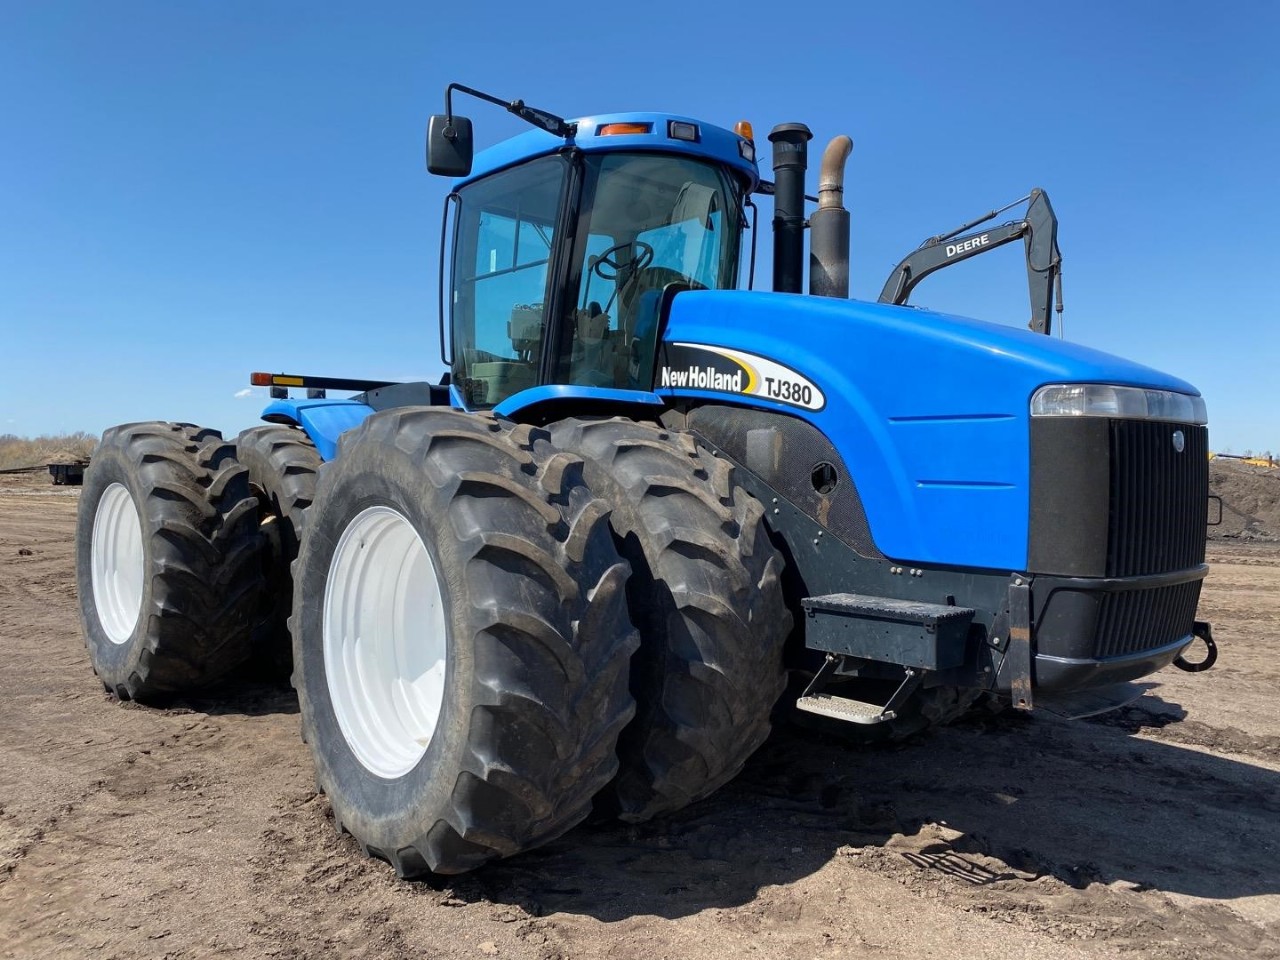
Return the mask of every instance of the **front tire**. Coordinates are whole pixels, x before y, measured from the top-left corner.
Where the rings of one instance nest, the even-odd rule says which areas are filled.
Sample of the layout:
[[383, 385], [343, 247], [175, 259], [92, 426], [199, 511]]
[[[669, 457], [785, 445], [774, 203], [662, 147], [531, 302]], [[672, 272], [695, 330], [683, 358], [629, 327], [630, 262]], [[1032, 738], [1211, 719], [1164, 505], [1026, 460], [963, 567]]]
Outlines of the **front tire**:
[[588, 816], [593, 798], [617, 773], [616, 741], [635, 709], [627, 689], [629, 657], [639, 642], [625, 610], [626, 567], [608, 534], [607, 507], [583, 486], [579, 459], [550, 450], [543, 432], [439, 408], [403, 408], [376, 414], [342, 438], [337, 459], [323, 468], [297, 563], [293, 626], [295, 673], [306, 737], [339, 826], [355, 836], [367, 853], [390, 862], [400, 876], [461, 872], [552, 840]]
[[233, 447], [218, 432], [185, 424], [157, 422], [121, 425], [106, 430], [86, 472], [77, 516], [77, 579], [84, 636], [93, 667], [107, 689], [123, 700], [148, 698], [196, 689], [220, 680], [249, 657], [253, 624], [262, 590], [258, 504], [249, 491], [247, 470], [235, 459]]

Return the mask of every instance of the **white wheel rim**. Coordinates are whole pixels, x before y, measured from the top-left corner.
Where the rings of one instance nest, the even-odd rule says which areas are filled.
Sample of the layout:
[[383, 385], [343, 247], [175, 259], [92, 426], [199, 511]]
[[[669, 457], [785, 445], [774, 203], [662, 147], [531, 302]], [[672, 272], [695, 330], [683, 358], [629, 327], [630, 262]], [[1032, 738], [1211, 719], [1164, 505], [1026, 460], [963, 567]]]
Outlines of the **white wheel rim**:
[[377, 776], [394, 779], [410, 771], [427, 751], [435, 732], [443, 702], [447, 648], [443, 598], [434, 564], [418, 533], [404, 516], [389, 507], [375, 506], [360, 512], [341, 534], [329, 568], [325, 590], [322, 629], [327, 684], [336, 719], [347, 744], [363, 766]]
[[141, 611], [145, 563], [139, 514], [130, 492], [121, 483], [112, 483], [104, 492], [98, 503], [93, 526], [91, 556], [91, 577], [94, 602], [100, 624], [111, 642], [118, 645], [127, 642], [134, 632]]

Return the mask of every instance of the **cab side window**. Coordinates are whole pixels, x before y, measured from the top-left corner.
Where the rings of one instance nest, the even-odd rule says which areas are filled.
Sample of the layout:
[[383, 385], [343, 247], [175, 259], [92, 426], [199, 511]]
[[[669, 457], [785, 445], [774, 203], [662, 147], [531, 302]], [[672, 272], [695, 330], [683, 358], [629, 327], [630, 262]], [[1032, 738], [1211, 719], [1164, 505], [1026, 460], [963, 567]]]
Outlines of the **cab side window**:
[[556, 222], [565, 174], [565, 163], [560, 157], [547, 157], [491, 176], [463, 188], [456, 227], [453, 264], [453, 380], [472, 406], [489, 407], [536, 383], [548, 293], [548, 273], [554, 247]]

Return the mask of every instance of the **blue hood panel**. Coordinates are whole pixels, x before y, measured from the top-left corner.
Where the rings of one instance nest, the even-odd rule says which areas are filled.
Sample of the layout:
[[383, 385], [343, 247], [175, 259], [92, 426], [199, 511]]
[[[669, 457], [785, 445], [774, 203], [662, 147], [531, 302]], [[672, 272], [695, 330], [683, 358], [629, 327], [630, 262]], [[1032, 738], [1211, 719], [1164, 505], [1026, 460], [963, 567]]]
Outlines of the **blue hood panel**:
[[1029, 402], [1036, 388], [1053, 382], [1099, 382], [1161, 389], [1199, 395], [1187, 382], [1104, 353], [1018, 329], [910, 308], [788, 294], [738, 291], [692, 291], [674, 298], [663, 344], [702, 344], [745, 351], [781, 364], [811, 381], [825, 397], [825, 405], [815, 410], [753, 396], [684, 387], [656, 387], [663, 397], [685, 396], [744, 403], [795, 415], [818, 427], [838, 449], [857, 486], [878, 548], [897, 560], [1018, 571], [1026, 569], [1029, 508]]

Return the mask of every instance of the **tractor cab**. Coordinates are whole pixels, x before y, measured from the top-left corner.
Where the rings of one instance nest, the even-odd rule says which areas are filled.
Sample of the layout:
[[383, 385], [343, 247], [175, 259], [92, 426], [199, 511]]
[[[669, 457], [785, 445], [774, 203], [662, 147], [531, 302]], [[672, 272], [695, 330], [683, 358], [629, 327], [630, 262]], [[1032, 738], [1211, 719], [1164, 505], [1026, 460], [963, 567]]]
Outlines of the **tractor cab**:
[[678, 117], [632, 113], [577, 120], [567, 138], [535, 130], [479, 154], [467, 175], [455, 182], [447, 210], [452, 226], [451, 257], [442, 253], [441, 289], [450, 295], [442, 321], [449, 331], [444, 359], [461, 402], [470, 409], [491, 408], [524, 389], [546, 384], [649, 390], [652, 380], [662, 296], [681, 289], [734, 289], [738, 282], [747, 198], [758, 182], [752, 141], [746, 136]]

